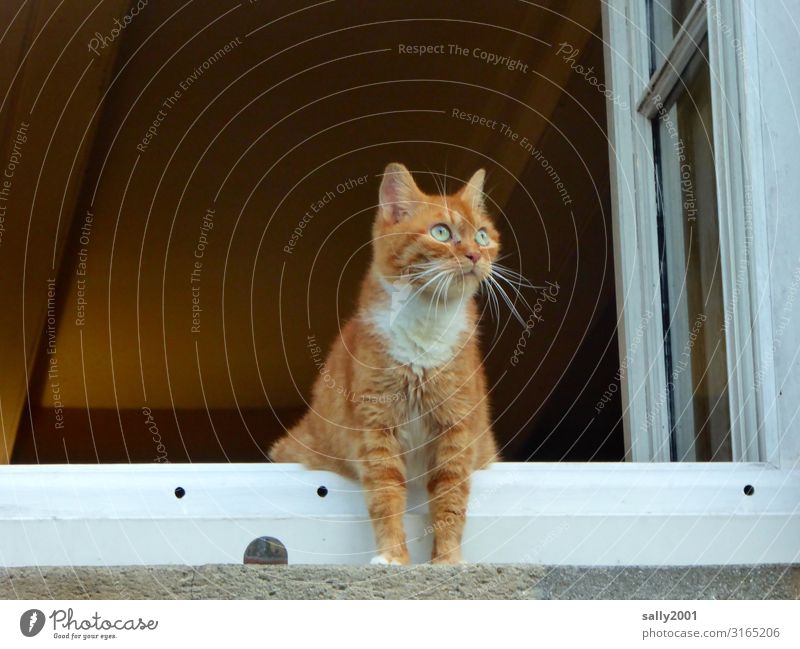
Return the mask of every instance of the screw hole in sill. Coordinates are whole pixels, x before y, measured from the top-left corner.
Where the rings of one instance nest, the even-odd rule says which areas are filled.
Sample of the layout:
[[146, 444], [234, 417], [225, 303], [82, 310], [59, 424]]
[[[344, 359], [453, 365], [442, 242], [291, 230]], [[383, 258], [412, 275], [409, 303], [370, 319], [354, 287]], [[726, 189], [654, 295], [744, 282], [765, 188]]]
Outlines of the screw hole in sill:
[[749, 484], [744, 486], [743, 493], [747, 496], [751, 496], [753, 495], [755, 490], [753, 486]]
[[322, 498], [326, 497], [328, 493], [328, 489], [324, 486], [320, 486], [317, 490], [317, 495]]
[[174, 493], [176, 497], [176, 498], [180, 499], [184, 497], [186, 493], [185, 489], [184, 488], [179, 486], [175, 489]]

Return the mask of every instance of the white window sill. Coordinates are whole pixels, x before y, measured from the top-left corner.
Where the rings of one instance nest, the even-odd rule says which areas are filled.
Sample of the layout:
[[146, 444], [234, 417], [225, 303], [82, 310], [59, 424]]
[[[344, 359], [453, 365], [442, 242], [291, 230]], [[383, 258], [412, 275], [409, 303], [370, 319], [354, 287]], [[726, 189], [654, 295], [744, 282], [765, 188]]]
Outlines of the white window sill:
[[[140, 565], [242, 563], [245, 548], [255, 537], [270, 536], [281, 540], [288, 549], [289, 564], [366, 564], [375, 553], [372, 531], [358, 484], [330, 473], [304, 470], [300, 465], [238, 464], [159, 465], [56, 465], [0, 467], [0, 564], [4, 566], [45, 565]], [[765, 464], [526, 464], [504, 463], [474, 474], [463, 551], [467, 562], [524, 563], [551, 565], [694, 565], [794, 563], [800, 558], [800, 471], [784, 471]], [[433, 536], [422, 489], [411, 489], [406, 527], [413, 562], [427, 561]], [[753, 496], [744, 495], [744, 485], [754, 486]], [[186, 490], [183, 499], [175, 496], [177, 486]], [[323, 498], [316, 492], [321, 485], [329, 491]]]

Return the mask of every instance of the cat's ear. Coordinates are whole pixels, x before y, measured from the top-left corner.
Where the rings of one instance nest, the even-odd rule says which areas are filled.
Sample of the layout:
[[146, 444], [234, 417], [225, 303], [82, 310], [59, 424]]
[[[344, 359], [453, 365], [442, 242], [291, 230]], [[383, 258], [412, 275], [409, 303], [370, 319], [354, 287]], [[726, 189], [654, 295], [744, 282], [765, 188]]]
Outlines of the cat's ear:
[[396, 223], [410, 215], [422, 203], [422, 193], [417, 186], [411, 174], [405, 166], [399, 163], [389, 163], [385, 169], [379, 192], [380, 209], [384, 217], [391, 222]]
[[485, 169], [478, 169], [472, 176], [461, 191], [461, 198], [476, 211], [483, 211], [485, 207], [485, 196], [484, 191], [485, 173]]

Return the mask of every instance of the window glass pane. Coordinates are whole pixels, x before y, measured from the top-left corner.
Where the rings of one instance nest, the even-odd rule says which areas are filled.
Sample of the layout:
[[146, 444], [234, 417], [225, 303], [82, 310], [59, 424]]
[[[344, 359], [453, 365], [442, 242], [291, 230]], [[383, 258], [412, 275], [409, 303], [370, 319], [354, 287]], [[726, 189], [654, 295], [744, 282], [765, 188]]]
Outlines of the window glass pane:
[[727, 391], [728, 366], [724, 324], [724, 311], [719, 239], [719, 217], [716, 198], [709, 67], [706, 58], [699, 54], [685, 88], [669, 111], [658, 119], [661, 192], [661, 227], [663, 247], [662, 288], [665, 293], [664, 307], [668, 379], [672, 427], [672, 450], [675, 461], [731, 461], [730, 418]]
[[664, 59], [670, 48], [674, 39], [693, 6], [696, 4], [697, 0], [652, 0], [650, 7], [653, 33], [653, 47], [654, 66], [658, 67]]
[[670, 12], [673, 25], [673, 36], [676, 35], [682, 23], [683, 23], [692, 7], [696, 4], [696, 0], [671, 0], [671, 2], [662, 1], [661, 3], [665, 10]]

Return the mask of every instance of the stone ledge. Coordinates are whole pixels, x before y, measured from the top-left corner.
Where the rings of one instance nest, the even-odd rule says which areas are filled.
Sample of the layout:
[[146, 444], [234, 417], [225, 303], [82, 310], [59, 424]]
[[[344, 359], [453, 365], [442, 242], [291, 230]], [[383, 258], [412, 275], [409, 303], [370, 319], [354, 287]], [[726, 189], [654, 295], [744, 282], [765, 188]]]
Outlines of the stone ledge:
[[800, 599], [800, 566], [721, 566], [648, 568], [610, 567], [557, 567], [498, 565], [384, 567], [378, 566], [262, 566], [209, 565], [205, 566], [111, 567], [37, 567], [0, 569], [0, 599], [765, 599]]

